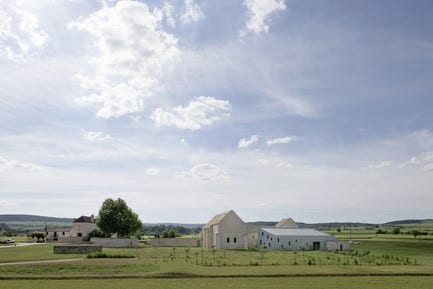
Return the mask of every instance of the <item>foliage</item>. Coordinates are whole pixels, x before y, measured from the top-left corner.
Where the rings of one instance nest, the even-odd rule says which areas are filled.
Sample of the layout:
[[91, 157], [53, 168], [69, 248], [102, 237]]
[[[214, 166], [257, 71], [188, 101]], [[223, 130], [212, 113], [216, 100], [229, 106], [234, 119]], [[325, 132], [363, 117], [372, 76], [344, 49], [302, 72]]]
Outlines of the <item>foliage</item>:
[[110, 254], [99, 252], [95, 252], [97, 253], [92, 253], [87, 255], [87, 259], [104, 258], [118, 258], [116, 259], [123, 258], [135, 258], [135, 256], [134, 255], [122, 254]]
[[38, 243], [39, 243], [41, 238], [43, 240], [45, 238], [45, 234], [43, 232], [39, 232], [35, 231], [36, 232], [32, 232], [29, 236], [32, 238], [36, 238]]
[[393, 234], [400, 234], [400, 228], [394, 228], [393, 230]]
[[162, 235], [162, 238], [175, 238], [177, 234], [176, 233], [174, 230], [165, 230]]
[[103, 203], [101, 208], [100, 208], [96, 223], [100, 230], [108, 237], [116, 233], [120, 237], [124, 237], [129, 236], [135, 233], [142, 228], [142, 224], [137, 214], [130, 209], [127, 205], [125, 201], [119, 198], [115, 200], [108, 198]]
[[200, 233], [201, 229], [200, 227], [192, 228], [188, 228], [181, 226], [168, 225], [160, 224], [161, 225], [148, 226], [144, 226], [141, 230], [141, 232], [145, 235], [149, 235], [158, 236], [162, 235], [165, 231], [169, 231], [174, 230], [177, 234], [182, 235], [191, 235]]

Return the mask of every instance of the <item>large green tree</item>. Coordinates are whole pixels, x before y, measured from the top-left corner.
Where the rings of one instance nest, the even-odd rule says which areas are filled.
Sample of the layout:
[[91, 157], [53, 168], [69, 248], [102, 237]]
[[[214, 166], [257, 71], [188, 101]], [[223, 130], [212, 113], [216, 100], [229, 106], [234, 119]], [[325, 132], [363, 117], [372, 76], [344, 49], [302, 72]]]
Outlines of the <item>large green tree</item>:
[[131, 210], [128, 206], [125, 201], [119, 198], [116, 200], [109, 198], [103, 202], [102, 206], [99, 211], [98, 217], [96, 219], [96, 223], [100, 230], [108, 237], [116, 234], [120, 237], [126, 237], [132, 235], [142, 228], [142, 224], [137, 214]]

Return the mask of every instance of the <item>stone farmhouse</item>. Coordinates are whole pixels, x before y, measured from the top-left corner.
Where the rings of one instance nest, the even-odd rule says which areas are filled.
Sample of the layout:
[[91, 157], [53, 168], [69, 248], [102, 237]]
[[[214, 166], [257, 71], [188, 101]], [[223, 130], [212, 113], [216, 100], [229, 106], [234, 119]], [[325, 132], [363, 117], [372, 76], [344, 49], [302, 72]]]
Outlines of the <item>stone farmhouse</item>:
[[248, 225], [232, 210], [214, 216], [202, 229], [201, 238], [203, 247], [221, 249], [245, 249], [257, 247], [262, 249], [275, 250], [348, 250], [348, 243], [340, 241], [331, 235], [312, 229], [301, 229], [292, 218], [284, 218], [273, 227], [260, 227]]
[[46, 229], [46, 242], [67, 242], [78, 243], [83, 241], [83, 239], [87, 237], [92, 231], [96, 230], [96, 224], [93, 215], [89, 216], [82, 216], [77, 219], [73, 221], [72, 227], [52, 227]]

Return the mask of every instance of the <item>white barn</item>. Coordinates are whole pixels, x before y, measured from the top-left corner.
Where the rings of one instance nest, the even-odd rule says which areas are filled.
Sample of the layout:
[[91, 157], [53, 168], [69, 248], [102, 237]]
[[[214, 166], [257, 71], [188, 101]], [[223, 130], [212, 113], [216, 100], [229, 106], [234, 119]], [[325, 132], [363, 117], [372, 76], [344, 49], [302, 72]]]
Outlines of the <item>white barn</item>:
[[248, 249], [248, 227], [238, 215], [232, 210], [216, 215], [202, 228], [201, 236], [203, 247], [221, 249]]
[[307, 229], [275, 228], [262, 228], [258, 230], [258, 248], [265, 248], [268, 250], [338, 250], [347, 250], [349, 246], [347, 242], [340, 241], [333, 236], [314, 229]]

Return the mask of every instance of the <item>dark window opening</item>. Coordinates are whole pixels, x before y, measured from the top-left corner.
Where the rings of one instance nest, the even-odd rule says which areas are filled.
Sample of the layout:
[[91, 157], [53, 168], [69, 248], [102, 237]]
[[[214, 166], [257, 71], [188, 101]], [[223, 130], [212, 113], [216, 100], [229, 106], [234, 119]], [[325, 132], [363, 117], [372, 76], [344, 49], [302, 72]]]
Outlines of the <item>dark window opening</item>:
[[233, 241], [235, 244], [237, 240], [236, 237], [234, 237]]
[[82, 233], [77, 233], [77, 237], [82, 237]]
[[281, 239], [277, 238], [277, 242], [280, 242], [280, 240]]
[[228, 236], [227, 239], [227, 243], [229, 243], [230, 238]]

